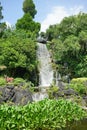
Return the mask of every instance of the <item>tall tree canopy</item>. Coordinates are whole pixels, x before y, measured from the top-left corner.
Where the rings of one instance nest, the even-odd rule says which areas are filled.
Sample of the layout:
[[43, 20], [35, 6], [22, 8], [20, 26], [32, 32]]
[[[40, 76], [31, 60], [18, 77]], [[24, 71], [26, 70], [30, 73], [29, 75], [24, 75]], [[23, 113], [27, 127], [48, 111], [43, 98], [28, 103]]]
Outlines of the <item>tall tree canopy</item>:
[[0, 37], [2, 37], [3, 33], [6, 28], [6, 26], [5, 22], [1, 23], [1, 21], [3, 18], [2, 12], [3, 8], [1, 5], [1, 2], [0, 4]]
[[32, 0], [24, 0], [23, 7], [24, 12], [25, 12], [22, 18], [18, 19], [16, 24], [16, 28], [18, 29], [22, 29], [28, 31], [35, 32], [36, 34], [37, 35], [40, 30], [40, 23], [34, 21], [33, 19], [35, 15], [37, 12], [35, 9], [35, 6]]
[[49, 41], [52, 41], [48, 44], [50, 48], [51, 50], [52, 48], [52, 52], [54, 60], [57, 63], [58, 67], [57, 67], [58, 69], [60, 65], [61, 67], [61, 73], [64, 72], [64, 64], [67, 63], [68, 67], [68, 73], [70, 72], [73, 78], [74, 77], [87, 76], [87, 61], [86, 63], [87, 57], [87, 21], [87, 14], [85, 13], [81, 13], [81, 11], [78, 15], [74, 15], [72, 16], [66, 17], [62, 20], [60, 24], [52, 25], [47, 29], [46, 34], [47, 36]]
[[[9, 31], [8, 29], [8, 32], [5, 32], [4, 37], [5, 38], [0, 39], [0, 43], [3, 43], [1, 44], [0, 45], [0, 64], [1, 66], [4, 65], [7, 67], [6, 73], [9, 75], [26, 78], [30, 80], [34, 83], [35, 83], [35, 76], [36, 76], [35, 74], [37, 65], [36, 56], [36, 49], [37, 47], [33, 37], [33, 40], [32, 40], [30, 35], [32, 35], [31, 32], [26, 33], [26, 31], [22, 30], [17, 30]], [[34, 75], [33, 77], [31, 76]], [[27, 74], [27, 78], [26, 76]]]
[[3, 9], [1, 5], [1, 2], [0, 5], [0, 21], [3, 19], [2, 10]]
[[30, 14], [32, 17], [33, 19], [34, 17], [35, 16], [37, 12], [35, 8], [35, 3], [34, 5], [33, 0], [24, 0], [23, 5], [23, 9], [24, 13], [30, 13]]
[[[25, 12], [27, 13], [24, 13], [23, 17], [18, 20], [17, 19], [16, 28], [7, 28], [3, 30], [5, 31], [1, 31], [0, 36], [0, 66], [4, 66], [7, 68], [2, 72], [0, 74], [1, 75], [5, 74], [4, 73], [10, 76], [17, 77], [21, 77], [26, 79], [30, 81], [35, 84], [38, 84], [37, 63], [36, 53], [37, 47], [35, 40], [36, 40], [36, 37], [40, 29], [40, 23], [34, 21], [33, 18], [35, 14], [36, 13]], [[1, 4], [0, 6], [0, 21], [3, 18], [1, 13], [2, 9]], [[2, 29], [1, 26], [4, 27], [4, 23], [0, 23], [0, 29]], [[35, 6], [31, 4], [32, 8], [33, 6], [32, 10], [33, 10]], [[4, 32], [3, 34], [2, 36], [2, 32]]]
[[23, 14], [25, 15], [20, 19], [17, 21], [16, 26], [17, 29], [23, 29], [24, 30], [33, 32], [38, 33], [40, 30], [40, 24], [37, 22], [33, 21], [33, 20], [29, 13], [25, 13], [27, 14]]

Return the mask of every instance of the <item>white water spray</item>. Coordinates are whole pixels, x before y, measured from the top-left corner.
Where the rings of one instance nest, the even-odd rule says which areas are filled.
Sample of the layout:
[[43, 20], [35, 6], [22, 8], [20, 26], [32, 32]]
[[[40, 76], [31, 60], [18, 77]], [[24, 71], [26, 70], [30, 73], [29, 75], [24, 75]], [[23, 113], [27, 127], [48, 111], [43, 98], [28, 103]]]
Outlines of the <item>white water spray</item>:
[[38, 43], [37, 57], [38, 57], [39, 62], [39, 66], [40, 76], [39, 74], [40, 80], [39, 78], [40, 81], [39, 86], [45, 87], [46, 85], [47, 87], [50, 86], [52, 84], [53, 76], [53, 72], [51, 64], [51, 60], [49, 52], [46, 46], [46, 44], [44, 44]]
[[46, 44], [38, 43], [37, 44], [38, 46], [37, 55], [39, 62], [39, 73], [40, 71], [39, 76], [39, 87], [41, 88], [42, 86], [41, 92], [35, 93], [33, 96], [33, 100], [37, 101], [40, 100], [41, 100], [48, 97], [47, 93], [46, 92], [46, 88], [50, 86], [52, 84], [53, 78], [53, 70], [51, 64], [51, 60], [49, 52], [46, 46]]

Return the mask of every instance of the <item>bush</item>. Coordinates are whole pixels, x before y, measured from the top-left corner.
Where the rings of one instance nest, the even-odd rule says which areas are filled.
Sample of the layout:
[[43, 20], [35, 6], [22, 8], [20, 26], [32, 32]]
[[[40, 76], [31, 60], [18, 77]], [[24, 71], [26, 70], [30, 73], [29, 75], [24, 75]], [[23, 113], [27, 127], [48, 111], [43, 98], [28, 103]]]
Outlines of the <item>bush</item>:
[[85, 77], [81, 78], [73, 78], [71, 81], [71, 83], [81, 83], [85, 85], [87, 85], [87, 78]]
[[79, 93], [79, 94], [83, 95], [81, 94], [87, 94], [87, 78], [75, 78], [77, 79], [72, 79], [72, 80], [69, 86]]
[[28, 89], [32, 92], [34, 92], [34, 84], [30, 81], [27, 82], [27, 81], [21, 78], [15, 78], [13, 82], [14, 86], [21, 86], [23, 89], [30, 88]]
[[25, 83], [25, 80], [21, 78], [15, 78], [13, 82], [15, 84], [13, 85], [18, 85], [22, 83], [22, 84]]
[[54, 98], [53, 94], [58, 92], [59, 88], [59, 87], [54, 85], [53, 83], [47, 91], [50, 99], [53, 99]]
[[0, 78], [0, 86], [2, 86], [6, 84], [6, 82], [5, 78], [1, 77]]
[[65, 100], [52, 100], [46, 99], [39, 102], [35, 102], [31, 104], [29, 104], [25, 106], [13, 106], [1, 105], [0, 108], [0, 116], [1, 114], [0, 121], [0, 128], [3, 130], [7, 129], [10, 130], [55, 130], [57, 128], [61, 128], [66, 126], [67, 122], [69, 122], [79, 120], [87, 116], [86, 112], [81, 109], [77, 104], [73, 104], [72, 102]]

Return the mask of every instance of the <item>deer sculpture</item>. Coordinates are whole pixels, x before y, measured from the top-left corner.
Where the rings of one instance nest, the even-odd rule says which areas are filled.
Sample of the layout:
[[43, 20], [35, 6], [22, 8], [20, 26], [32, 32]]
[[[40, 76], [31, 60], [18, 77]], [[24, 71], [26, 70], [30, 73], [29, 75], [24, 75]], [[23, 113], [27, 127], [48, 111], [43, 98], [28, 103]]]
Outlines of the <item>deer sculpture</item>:
[[6, 75], [4, 75], [5, 79], [7, 83], [12, 82], [13, 82], [14, 78], [13, 77], [9, 77]]

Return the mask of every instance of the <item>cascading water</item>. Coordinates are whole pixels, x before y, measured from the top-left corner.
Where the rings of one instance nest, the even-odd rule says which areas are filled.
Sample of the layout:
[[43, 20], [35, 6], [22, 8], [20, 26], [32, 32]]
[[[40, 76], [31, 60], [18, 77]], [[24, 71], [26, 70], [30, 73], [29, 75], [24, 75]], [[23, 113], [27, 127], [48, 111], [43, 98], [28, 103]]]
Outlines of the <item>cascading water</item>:
[[33, 96], [33, 100], [34, 100], [36, 101], [41, 100], [48, 97], [47, 93], [46, 92], [46, 87], [48, 87], [52, 84], [53, 78], [53, 70], [51, 64], [51, 60], [49, 52], [46, 46], [46, 44], [38, 43], [37, 44], [38, 46], [37, 55], [39, 62], [39, 73], [40, 71], [39, 76], [39, 86], [41, 89], [41, 91], [37, 93], [36, 92]]
[[39, 64], [40, 77], [39, 81], [40, 80], [39, 86], [45, 87], [46, 85], [46, 87], [51, 85], [53, 78], [53, 72], [51, 64], [51, 60], [49, 52], [46, 46], [46, 44], [44, 44], [38, 43], [38, 47], [37, 56], [40, 63], [39, 62], [40, 66]]

